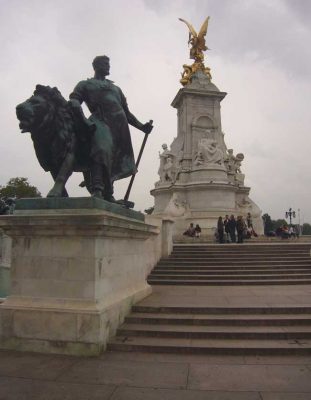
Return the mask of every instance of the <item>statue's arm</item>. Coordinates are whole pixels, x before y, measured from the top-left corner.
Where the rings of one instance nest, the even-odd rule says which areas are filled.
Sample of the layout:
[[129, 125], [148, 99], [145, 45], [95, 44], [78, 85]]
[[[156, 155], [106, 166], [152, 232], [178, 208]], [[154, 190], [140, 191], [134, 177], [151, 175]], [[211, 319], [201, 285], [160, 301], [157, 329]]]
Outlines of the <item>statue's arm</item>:
[[129, 124], [142, 131], [149, 134], [152, 131], [153, 127], [152, 122], [148, 122], [144, 124], [139, 121], [130, 111], [128, 107], [126, 99], [124, 95], [120, 89], [122, 106], [124, 110]]
[[89, 134], [93, 134], [97, 126], [86, 118], [82, 109], [81, 105], [85, 99], [85, 86], [83, 81], [78, 83], [74, 90], [69, 96], [69, 101], [68, 103], [72, 110], [76, 126], [77, 132], [80, 133], [80, 138], [83, 140], [87, 139]]
[[84, 100], [84, 85], [85, 87], [83, 80], [76, 85], [76, 86], [73, 91], [69, 96], [70, 102], [72, 106], [76, 107], [80, 107], [80, 106]]

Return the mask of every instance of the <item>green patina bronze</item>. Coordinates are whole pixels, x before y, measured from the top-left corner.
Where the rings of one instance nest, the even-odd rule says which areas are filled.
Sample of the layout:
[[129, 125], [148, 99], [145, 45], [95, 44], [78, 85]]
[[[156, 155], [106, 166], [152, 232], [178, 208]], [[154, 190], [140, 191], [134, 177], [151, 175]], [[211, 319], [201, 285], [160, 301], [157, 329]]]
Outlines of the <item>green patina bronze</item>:
[[[130, 112], [124, 95], [119, 87], [106, 78], [110, 70], [109, 58], [105, 56], [99, 56], [94, 59], [93, 64], [95, 73], [94, 77], [79, 82], [70, 96], [69, 103], [63, 98], [57, 88], [38, 85], [32, 97], [23, 103], [17, 106], [16, 110], [22, 132], [31, 132], [37, 157], [40, 164], [46, 171], [50, 171], [55, 182], [47, 197], [64, 197], [68, 196], [64, 186], [73, 171], [81, 171], [84, 175], [84, 185], [94, 197], [99, 197], [114, 203], [113, 192], [113, 185], [114, 181], [130, 176], [136, 173], [135, 163], [129, 128], [129, 124], [147, 134], [153, 129], [152, 122], [142, 123]], [[91, 112], [90, 118], [86, 120], [81, 107], [84, 101]]]
[[84, 197], [78, 198], [36, 198], [20, 199], [16, 201], [15, 212], [16, 214], [20, 211], [31, 210], [85, 210], [91, 209], [94, 210], [101, 210], [111, 212], [129, 218], [144, 222], [144, 214], [137, 211], [124, 208], [118, 204], [106, 201], [96, 197]]

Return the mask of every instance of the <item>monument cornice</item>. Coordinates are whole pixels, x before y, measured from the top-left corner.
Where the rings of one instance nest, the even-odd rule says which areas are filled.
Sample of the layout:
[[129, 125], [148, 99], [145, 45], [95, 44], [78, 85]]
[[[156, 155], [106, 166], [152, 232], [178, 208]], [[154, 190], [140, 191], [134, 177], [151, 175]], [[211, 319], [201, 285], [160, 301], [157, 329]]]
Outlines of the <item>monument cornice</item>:
[[[204, 188], [204, 189], [208, 190], [209, 188], [213, 190], [216, 189], [226, 190], [238, 192], [241, 191], [241, 187], [231, 184], [233, 185], [226, 183], [219, 183], [215, 182], [211, 183], [207, 182], [191, 182], [189, 183], [184, 183], [182, 184], [176, 183], [173, 185], [155, 188], [150, 191], [151, 194], [154, 195], [158, 193], [164, 192], [173, 193], [174, 191], [193, 190]], [[246, 193], [248, 189], [249, 192], [249, 188], [245, 187], [243, 188]]]
[[226, 92], [221, 92], [203, 89], [189, 88], [181, 88], [173, 100], [171, 104], [172, 107], [177, 108], [178, 108], [183, 97], [187, 95], [192, 95], [203, 97], [209, 97], [218, 98], [221, 102], [227, 94]]

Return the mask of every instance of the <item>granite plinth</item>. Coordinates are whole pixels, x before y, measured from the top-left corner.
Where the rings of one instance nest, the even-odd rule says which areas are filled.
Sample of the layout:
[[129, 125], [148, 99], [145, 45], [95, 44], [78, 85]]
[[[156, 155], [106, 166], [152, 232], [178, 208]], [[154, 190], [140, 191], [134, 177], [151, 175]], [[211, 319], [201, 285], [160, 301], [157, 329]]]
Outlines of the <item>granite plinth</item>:
[[90, 210], [95, 211], [102, 210], [124, 216], [133, 219], [144, 221], [144, 215], [143, 213], [128, 209], [116, 203], [112, 203], [96, 197], [79, 197], [75, 198], [30, 198], [20, 199], [16, 201], [15, 214], [21, 215], [32, 211], [45, 212], [60, 210], [63, 212], [83, 210]]
[[[147, 276], [160, 257], [164, 240], [161, 234], [161, 220], [157, 225], [144, 223], [137, 212], [123, 209], [117, 205], [112, 205], [100, 199], [28, 199], [19, 201], [15, 215], [0, 217], [0, 228], [12, 238], [11, 293], [0, 307], [0, 348], [55, 353], [82, 355], [90, 355], [97, 354], [104, 350], [108, 339], [122, 322], [134, 303], [151, 293], [151, 288], [146, 281]], [[111, 208], [116, 207], [120, 213], [111, 212]], [[91, 208], [91, 204], [95, 204], [98, 208]], [[78, 208], [60, 208], [75, 206]]]

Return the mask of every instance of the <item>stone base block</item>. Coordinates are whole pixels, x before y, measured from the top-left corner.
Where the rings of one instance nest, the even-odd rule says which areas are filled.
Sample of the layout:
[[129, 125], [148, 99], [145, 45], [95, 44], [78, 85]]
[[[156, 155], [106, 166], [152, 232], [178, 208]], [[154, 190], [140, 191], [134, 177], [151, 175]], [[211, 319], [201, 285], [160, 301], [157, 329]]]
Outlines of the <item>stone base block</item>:
[[[130, 312], [132, 305], [139, 301], [151, 293], [151, 288], [146, 284], [146, 288], [117, 302], [109, 307], [101, 310], [96, 310], [96, 305], [84, 304], [64, 304], [62, 308], [60, 304], [48, 304], [42, 301], [32, 301], [12, 298], [0, 307], [0, 348], [4, 349], [83, 356], [96, 356], [105, 350], [108, 339], [115, 335], [117, 329], [123, 322], [126, 315]], [[32, 308], [29, 303], [33, 303]]]
[[[151, 292], [151, 288], [146, 281], [147, 276], [161, 256], [163, 244], [160, 227], [145, 222], [142, 214], [128, 210], [124, 211], [120, 206], [114, 205], [112, 210], [110, 203], [93, 199], [74, 199], [71, 206], [70, 199], [42, 199], [26, 201], [17, 205], [17, 214], [9, 216], [0, 217], [0, 226], [12, 239], [11, 286], [10, 296], [0, 305], [0, 348], [81, 355], [95, 355], [105, 349], [108, 338], [114, 335], [118, 326], [122, 323], [126, 314], [130, 312], [131, 306]], [[26, 210], [27, 204], [33, 206], [31, 210]]]

